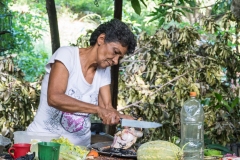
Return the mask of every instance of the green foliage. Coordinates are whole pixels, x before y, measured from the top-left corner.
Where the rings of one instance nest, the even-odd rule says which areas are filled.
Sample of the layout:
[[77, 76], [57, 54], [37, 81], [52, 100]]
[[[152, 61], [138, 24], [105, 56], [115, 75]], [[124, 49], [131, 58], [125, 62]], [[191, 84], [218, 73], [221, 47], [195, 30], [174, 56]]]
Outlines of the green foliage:
[[41, 50], [40, 51], [36, 53], [30, 52], [21, 52], [18, 56], [14, 61], [18, 66], [21, 66], [21, 68], [25, 76], [24, 75], [24, 79], [30, 82], [32, 82], [37, 81], [39, 77], [43, 75], [45, 71], [45, 65], [47, 62], [49, 56], [45, 51]]
[[139, 16], [141, 12], [141, 8], [140, 4], [138, 0], [131, 0], [131, 4], [135, 12], [136, 12]]
[[149, 23], [149, 19], [150, 17], [148, 16], [150, 12], [155, 6], [157, 2], [153, 1], [147, 1], [144, 3], [140, 3], [141, 10], [141, 14], [140, 15], [135, 12], [131, 5], [128, 1], [123, 1], [123, 16], [122, 20], [127, 23], [130, 24], [131, 24], [132, 29], [137, 36], [140, 32], [145, 31], [149, 34], [153, 34], [157, 27], [158, 21], [150, 22]]
[[232, 0], [226, 0], [228, 1], [224, 0], [217, 0], [215, 4], [212, 9], [212, 15], [216, 15], [223, 14], [227, 11], [229, 11], [231, 6]]
[[79, 14], [79, 18], [80, 17], [84, 16], [90, 13], [95, 13], [102, 16], [103, 17], [113, 16], [113, 11], [114, 1], [112, 0], [102, 0], [98, 1], [97, 5], [93, 3], [96, 1], [92, 0], [83, 1], [69, 0], [56, 0], [55, 2], [56, 6], [60, 6], [64, 9], [66, 7], [71, 9], [75, 14]]
[[[217, 155], [224, 155], [228, 153], [232, 153], [232, 151], [225, 147], [219, 144], [207, 144], [205, 147], [207, 148], [206, 152], [208, 149], [208, 151], [215, 150], [219, 152], [220, 150], [220, 154]], [[205, 155], [205, 150], [204, 149], [204, 153]], [[213, 154], [212, 156], [214, 156]]]
[[7, 54], [17, 53], [17, 56], [18, 55], [14, 61], [14, 63], [18, 65], [18, 67], [22, 69], [22, 70], [25, 75], [25, 80], [32, 82], [37, 80], [37, 78], [41, 76], [44, 72], [44, 65], [45, 65], [48, 58], [48, 54], [44, 48], [39, 49], [34, 46], [38, 40], [39, 40], [43, 37], [41, 33], [45, 31], [47, 18], [42, 17], [42, 13], [43, 14], [39, 8], [35, 8], [32, 12], [28, 11], [13, 11], [11, 12], [13, 16], [12, 21], [12, 31], [14, 40], [10, 43], [13, 47], [4, 53], [3, 55], [9, 55]]
[[[154, 6], [154, 10], [149, 13], [148, 16], [152, 17], [148, 22], [158, 21], [158, 26], [160, 26], [165, 22], [169, 22], [172, 20], [179, 22], [181, 21], [181, 16], [185, 16], [185, 13], [188, 12], [192, 13], [193, 12], [191, 8], [190, 7], [194, 7], [196, 6], [196, 2], [191, 0], [182, 0], [178, 1], [172, 0], [162, 0], [160, 4], [160, 2], [156, 3], [157, 5], [155, 8]], [[141, 11], [140, 5], [139, 7], [134, 7], [139, 5], [135, 5], [131, 4], [134, 9], [136, 13], [140, 14], [139, 11]], [[188, 8], [185, 6], [187, 6], [191, 6]], [[134, 0], [137, 1], [139, 0]]]
[[[239, 129], [240, 125], [238, 124], [239, 120], [239, 114], [240, 116], [239, 109], [240, 109], [239, 102], [239, 97], [236, 97], [236, 95], [231, 95], [231, 93], [225, 94], [227, 93], [222, 92], [221, 94], [219, 93], [214, 93], [214, 96], [211, 97], [210, 104], [205, 106], [205, 112], [206, 122], [207, 120], [206, 126], [209, 130], [206, 131], [206, 135], [208, 135], [208, 138], [212, 140], [218, 140], [214, 142], [221, 142], [222, 145], [226, 145], [227, 142], [234, 142], [239, 141]], [[219, 136], [221, 135], [226, 135], [224, 136]]]
[[[98, 0], [98, 5], [94, 5], [95, 1], [93, 0], [81, 1], [77, 1], [55, 0], [56, 6], [59, 6], [58, 10], [60, 11], [58, 12], [62, 12], [67, 9], [66, 8], [66, 7], [71, 9], [71, 10], [74, 14], [78, 14], [78, 17], [80, 21], [86, 21], [100, 24], [101, 22], [109, 20], [113, 18], [114, 12], [114, 1], [112, 0]], [[151, 9], [151, 8], [155, 7], [156, 3], [158, 2], [157, 0], [147, 1], [146, 2], [142, 0], [141, 1], [135, 0], [131, 1], [123, 1], [123, 9], [122, 20], [132, 25], [132, 27], [136, 34], [144, 30], [148, 32], [149, 34], [153, 34], [153, 31], [157, 29], [156, 28], [158, 22], [157, 21], [153, 22], [143, 23], [141, 22], [148, 21], [144, 19], [146, 19], [146, 15], [148, 15]], [[132, 6], [132, 3], [137, 4], [137, 5]], [[95, 16], [90, 16], [92, 15], [96, 15], [96, 13], [99, 17]]]
[[[5, 43], [12, 47], [7, 47], [7, 50], [1, 51], [0, 60], [0, 118], [1, 116], [0, 123], [1, 132], [4, 136], [8, 136], [13, 139], [13, 132], [17, 130], [25, 130], [28, 125], [33, 121], [34, 115], [38, 106], [39, 101], [41, 76], [44, 70], [44, 65], [49, 56], [46, 53], [42, 48], [37, 50], [34, 47], [35, 42], [41, 38], [40, 30], [46, 26], [43, 26], [44, 19], [38, 13], [42, 14], [36, 9], [34, 13], [31, 13], [27, 11], [17, 11], [11, 10], [12, 20], [11, 26], [10, 30], [12, 35], [11, 40], [6, 38], [2, 39], [2, 44]], [[28, 81], [34, 82], [30, 84]], [[34, 52], [38, 51], [36, 55]], [[5, 7], [7, 8], [7, 4]]]
[[[182, 104], [189, 96], [189, 91], [195, 91], [204, 104], [205, 117], [205, 134], [210, 137], [213, 143], [225, 145], [230, 142], [239, 141], [239, 133], [240, 127], [238, 123], [240, 121], [238, 112], [240, 108], [239, 103], [239, 91], [238, 78], [236, 73], [240, 71], [239, 65], [240, 61], [239, 53], [235, 50], [236, 44], [234, 38], [234, 32], [228, 32], [231, 30], [239, 30], [239, 22], [234, 21], [233, 15], [227, 11], [221, 22], [217, 23], [211, 18], [202, 18], [201, 25], [192, 25], [182, 24], [174, 21], [162, 26], [152, 37], [143, 32], [139, 37], [138, 42], [138, 47], [134, 55], [124, 58], [121, 62], [119, 82], [118, 109], [126, 113], [131, 114], [137, 117], [141, 117], [145, 120], [163, 123], [163, 127], [155, 129], [150, 129], [148, 134], [145, 135], [141, 142], [160, 139], [166, 140], [174, 136], [180, 137], [180, 112]], [[230, 26], [229, 23], [236, 24]], [[225, 74], [223, 68], [227, 71]], [[226, 79], [222, 78], [226, 75]]]
[[0, 116], [0, 126], [2, 135], [6, 136], [7, 134], [11, 138], [13, 138], [13, 132], [17, 130], [25, 130], [28, 125], [32, 122], [39, 102], [40, 88], [40, 81], [35, 81], [37, 82], [31, 83], [27, 82], [23, 79], [24, 75], [20, 68], [18, 66], [14, 65], [13, 60], [16, 55], [11, 54], [13, 55], [1, 56], [0, 59]]
[[7, 5], [7, 1], [5, 2], [0, 2], [0, 55], [5, 51], [12, 48], [13, 46], [13, 37], [11, 25], [12, 25], [12, 15], [10, 11], [8, 10]]

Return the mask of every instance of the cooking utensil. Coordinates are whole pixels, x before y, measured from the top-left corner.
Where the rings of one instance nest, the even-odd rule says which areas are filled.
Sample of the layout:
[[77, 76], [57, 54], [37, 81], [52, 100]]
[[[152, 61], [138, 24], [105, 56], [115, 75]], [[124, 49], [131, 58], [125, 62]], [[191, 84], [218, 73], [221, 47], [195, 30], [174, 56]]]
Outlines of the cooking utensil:
[[99, 154], [105, 155], [111, 157], [118, 157], [131, 158], [135, 158], [133, 159], [137, 158], [137, 152], [136, 150], [132, 148], [125, 150], [121, 149], [117, 150], [115, 150], [111, 148], [111, 144], [113, 143], [112, 141], [108, 141], [106, 142], [101, 142], [95, 143], [91, 145], [91, 148], [95, 149]]
[[125, 119], [120, 119], [121, 125], [122, 126], [132, 127], [141, 128], [154, 128], [161, 127], [162, 125], [162, 124], [154, 122], [143, 121], [133, 120]]

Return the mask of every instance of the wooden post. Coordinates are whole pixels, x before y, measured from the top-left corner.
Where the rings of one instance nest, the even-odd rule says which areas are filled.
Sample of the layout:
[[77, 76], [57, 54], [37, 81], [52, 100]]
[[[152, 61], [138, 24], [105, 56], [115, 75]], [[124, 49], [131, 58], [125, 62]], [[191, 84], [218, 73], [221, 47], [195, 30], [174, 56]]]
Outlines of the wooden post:
[[51, 37], [52, 49], [52, 55], [60, 46], [60, 42], [59, 35], [58, 24], [56, 11], [55, 2], [54, 0], [46, 0], [46, 7], [48, 14], [50, 30]]
[[[111, 67], [111, 90], [112, 100], [112, 104], [115, 109], [117, 109], [117, 105], [118, 91], [118, 85], [119, 69], [119, 65], [116, 65]], [[123, 0], [115, 0], [114, 3], [114, 18], [121, 20], [122, 18], [122, 8]], [[116, 127], [114, 124], [113, 126], [109, 126], [108, 128], [108, 132], [110, 135], [114, 135], [116, 132]]]

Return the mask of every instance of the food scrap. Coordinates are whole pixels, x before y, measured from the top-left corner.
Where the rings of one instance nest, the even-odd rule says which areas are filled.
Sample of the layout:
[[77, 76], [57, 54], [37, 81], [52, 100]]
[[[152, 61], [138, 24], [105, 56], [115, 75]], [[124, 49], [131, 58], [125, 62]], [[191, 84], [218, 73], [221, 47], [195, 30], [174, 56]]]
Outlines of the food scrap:
[[130, 148], [136, 141], [138, 137], [142, 137], [143, 135], [144, 134], [140, 131], [138, 131], [133, 128], [128, 128], [126, 129], [121, 130], [123, 131], [119, 131], [115, 134], [113, 144], [112, 142], [111, 148], [115, 148], [126, 149]]
[[89, 153], [87, 155], [86, 159], [93, 159], [98, 157], [99, 155], [99, 154], [96, 150], [92, 149], [91, 149]]

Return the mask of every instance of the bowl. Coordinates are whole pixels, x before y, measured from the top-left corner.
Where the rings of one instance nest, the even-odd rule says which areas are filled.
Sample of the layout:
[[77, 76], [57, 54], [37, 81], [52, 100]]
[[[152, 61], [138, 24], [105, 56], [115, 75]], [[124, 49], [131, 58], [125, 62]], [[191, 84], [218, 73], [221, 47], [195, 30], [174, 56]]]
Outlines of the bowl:
[[17, 131], [13, 133], [14, 135], [14, 144], [19, 143], [30, 143], [35, 140], [40, 141], [49, 142], [53, 139], [57, 139], [61, 136], [60, 135], [52, 133], [38, 132], [21, 131]]

